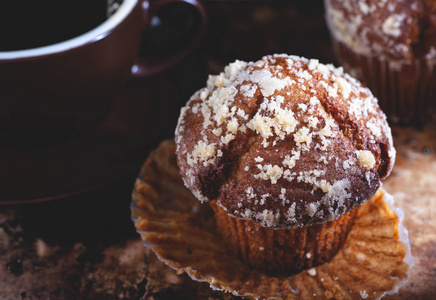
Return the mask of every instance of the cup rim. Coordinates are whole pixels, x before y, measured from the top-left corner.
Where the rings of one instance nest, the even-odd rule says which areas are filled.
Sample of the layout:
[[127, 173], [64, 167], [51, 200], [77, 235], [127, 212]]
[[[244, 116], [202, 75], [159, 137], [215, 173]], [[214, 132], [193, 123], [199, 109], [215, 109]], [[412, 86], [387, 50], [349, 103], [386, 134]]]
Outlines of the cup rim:
[[102, 39], [108, 35], [111, 30], [120, 24], [133, 9], [137, 3], [137, 0], [123, 0], [116, 12], [112, 16], [96, 27], [76, 37], [57, 43], [39, 47], [27, 49], [10, 51], [0, 51], [0, 61], [15, 60], [43, 56], [67, 51], [71, 49], [79, 47], [85, 44], [92, 43]]

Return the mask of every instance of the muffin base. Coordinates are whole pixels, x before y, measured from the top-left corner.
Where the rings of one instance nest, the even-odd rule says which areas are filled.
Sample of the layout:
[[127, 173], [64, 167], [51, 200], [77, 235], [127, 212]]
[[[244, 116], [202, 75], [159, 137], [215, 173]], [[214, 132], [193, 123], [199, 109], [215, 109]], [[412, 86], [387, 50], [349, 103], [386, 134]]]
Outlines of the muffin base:
[[253, 269], [228, 250], [224, 241], [218, 233], [213, 212], [209, 205], [201, 204], [183, 184], [175, 158], [175, 146], [173, 140], [167, 140], [161, 144], [159, 148], [152, 153], [143, 166], [135, 184], [131, 209], [133, 222], [145, 245], [151, 249], [165, 264], [176, 270], [178, 274], [187, 273], [192, 279], [209, 283], [212, 288], [250, 299], [310, 299], [316, 297], [323, 299], [379, 299], [387, 294], [394, 294], [407, 282], [414, 260], [411, 254], [407, 230], [402, 224], [404, 213], [394, 206], [393, 198], [383, 190], [379, 190], [374, 197], [360, 206], [352, 228], [344, 245], [331, 260], [321, 265], [291, 276], [273, 275]]
[[251, 267], [273, 274], [281, 273], [285, 275], [295, 274], [301, 271], [321, 264], [331, 259], [343, 245], [354, 222], [354, 218], [357, 213], [358, 208], [355, 209], [333, 221], [300, 228], [290, 229], [281, 229], [275, 230], [263, 227], [251, 221], [239, 219], [228, 215], [224, 209], [218, 205], [216, 201], [211, 201], [210, 205], [214, 211], [218, 230], [231, 252], [238, 256]]
[[350, 48], [342, 42], [333, 41], [333, 44], [336, 56], [346, 72], [358, 79], [369, 88], [378, 99], [381, 109], [387, 116], [390, 122], [401, 124], [424, 123], [436, 117], [436, 70], [436, 61], [432, 61], [424, 59], [416, 59], [412, 61], [394, 61], [380, 57], [364, 55], [356, 53]]

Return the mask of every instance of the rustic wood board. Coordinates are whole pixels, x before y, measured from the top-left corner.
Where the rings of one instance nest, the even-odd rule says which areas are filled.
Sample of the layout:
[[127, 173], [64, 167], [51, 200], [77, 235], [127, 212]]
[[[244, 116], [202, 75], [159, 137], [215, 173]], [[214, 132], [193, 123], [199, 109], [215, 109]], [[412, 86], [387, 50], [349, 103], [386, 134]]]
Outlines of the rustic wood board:
[[436, 299], [436, 293], [436, 124], [429, 124], [425, 128], [419, 129], [404, 127], [393, 127], [394, 144], [397, 150], [397, 158], [392, 174], [384, 183], [385, 189], [394, 196], [396, 203], [405, 213], [404, 223], [409, 232], [412, 254], [415, 258], [415, 263], [409, 282], [400, 290], [399, 294], [389, 299]]

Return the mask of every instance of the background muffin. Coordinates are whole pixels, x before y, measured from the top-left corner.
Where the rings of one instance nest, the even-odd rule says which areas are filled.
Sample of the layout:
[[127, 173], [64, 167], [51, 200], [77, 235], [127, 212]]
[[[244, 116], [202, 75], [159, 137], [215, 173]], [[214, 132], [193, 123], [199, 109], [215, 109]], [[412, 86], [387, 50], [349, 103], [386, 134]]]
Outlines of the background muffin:
[[436, 67], [436, 2], [432, 0], [390, 0], [386, 1], [368, 0], [342, 1], [334, 0], [325, 0], [326, 16], [336, 53], [339, 60], [347, 72], [359, 79], [370, 88], [380, 101], [380, 106], [392, 121], [407, 123], [415, 121], [425, 121], [435, 116], [436, 110]]
[[[311, 225], [334, 221], [373, 196], [379, 187], [381, 178], [386, 177], [392, 168], [395, 155], [390, 131], [385, 118], [371, 92], [354, 79], [330, 65], [326, 66], [314, 60], [284, 55], [272, 55], [253, 63], [238, 61], [226, 67], [224, 72], [216, 76], [210, 76], [206, 87], [196, 93], [182, 110], [176, 131], [177, 158], [184, 183], [200, 201], [216, 200], [216, 205], [212, 204], [219, 217], [222, 209], [227, 216], [254, 222], [257, 227], [252, 232], [260, 242], [255, 246], [261, 249], [276, 242], [278, 246], [266, 257], [274, 259], [281, 245], [292, 247], [282, 239], [290, 234], [288, 229], [303, 227], [307, 230]], [[246, 240], [239, 232], [246, 232], [251, 224], [240, 224], [236, 226], [228, 219], [217, 217], [218, 226], [233, 246], [241, 252], [248, 251]], [[344, 235], [339, 234], [349, 227], [345, 217], [334, 225], [329, 225], [331, 243], [339, 246]], [[305, 237], [298, 255], [317, 246]], [[338, 248], [329, 246], [329, 258]], [[272, 229], [285, 229], [285, 231], [276, 230], [272, 237], [267, 231]], [[312, 252], [304, 257], [313, 262]]]

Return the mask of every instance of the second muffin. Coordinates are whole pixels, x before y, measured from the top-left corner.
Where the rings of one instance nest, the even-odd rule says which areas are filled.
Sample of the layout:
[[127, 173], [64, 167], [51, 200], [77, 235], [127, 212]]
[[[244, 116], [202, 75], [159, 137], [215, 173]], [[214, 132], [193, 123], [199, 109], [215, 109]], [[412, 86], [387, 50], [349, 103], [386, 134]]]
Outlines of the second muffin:
[[423, 123], [429, 121], [436, 116], [436, 0], [361, 0], [355, 1], [325, 0], [326, 18], [337, 57], [345, 70], [366, 84], [379, 99], [381, 107], [392, 122], [403, 123]]
[[176, 130], [177, 159], [185, 184], [200, 201], [210, 201], [216, 215], [217, 226], [230, 248], [247, 263], [256, 268], [271, 272], [284, 272], [291, 274], [324, 262], [332, 258], [345, 240], [353, 222], [354, 209], [374, 195], [380, 185], [380, 179], [387, 177], [392, 169], [395, 157], [390, 129], [371, 92], [354, 79], [330, 65], [324, 65], [315, 60], [285, 55], [272, 55], [250, 63], [238, 61], [227, 66], [222, 74], [209, 77], [207, 87], [197, 92], [182, 110]]

